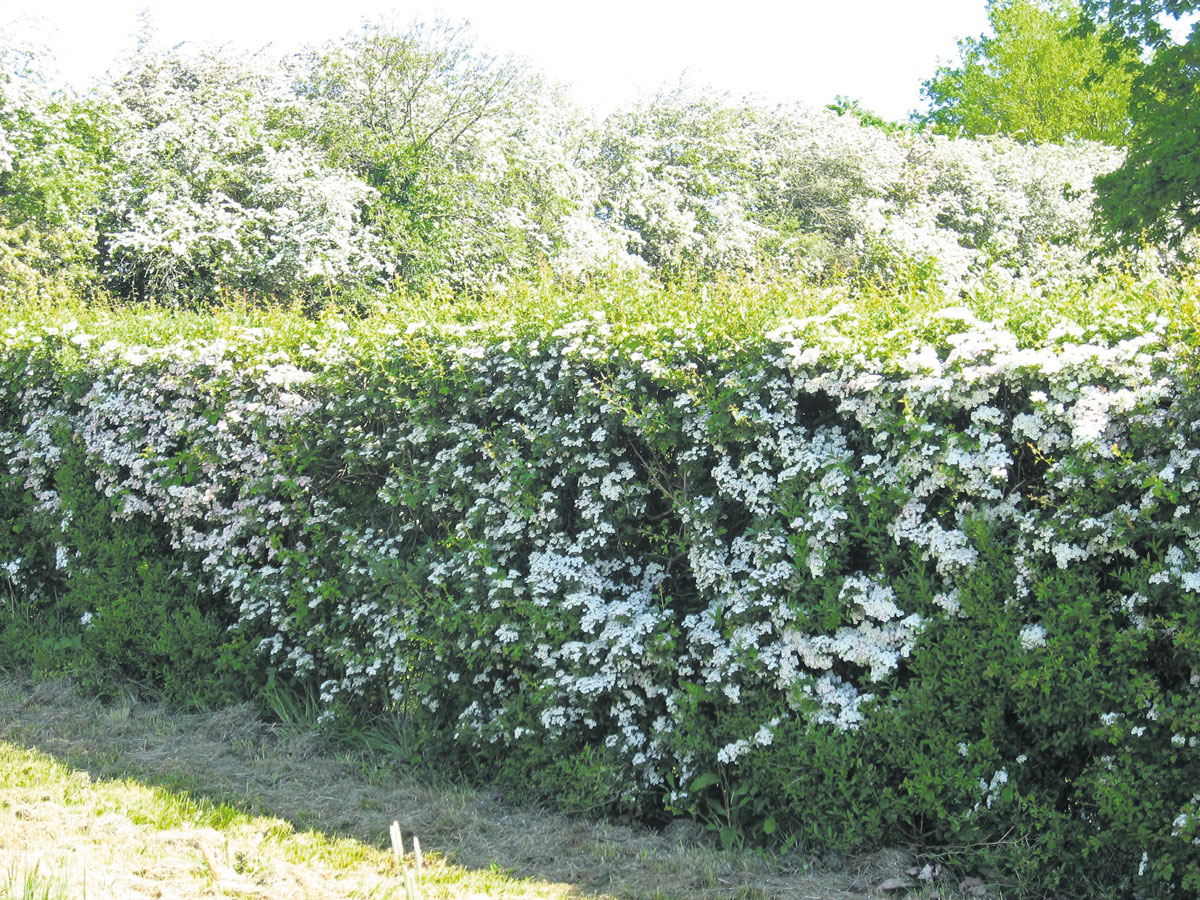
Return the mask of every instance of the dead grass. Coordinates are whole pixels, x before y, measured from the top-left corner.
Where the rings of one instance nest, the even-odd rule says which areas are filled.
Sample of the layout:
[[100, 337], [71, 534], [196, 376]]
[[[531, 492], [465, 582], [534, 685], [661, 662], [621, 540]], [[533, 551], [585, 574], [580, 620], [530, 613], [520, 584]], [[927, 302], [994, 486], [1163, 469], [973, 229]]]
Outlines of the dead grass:
[[388, 826], [395, 819], [405, 834], [419, 836], [428, 860], [422, 888], [426, 898], [615, 898], [623, 900], [783, 900], [864, 900], [879, 897], [955, 898], [967, 893], [905, 879], [913, 860], [899, 851], [831, 864], [795, 857], [769, 859], [750, 853], [721, 853], [699, 829], [680, 824], [663, 832], [589, 821], [518, 806], [494, 794], [427, 782], [373, 766], [361, 755], [333, 752], [310, 732], [266, 725], [246, 706], [205, 714], [180, 714], [129, 698], [107, 705], [85, 698], [64, 682], [36, 683], [0, 677], [0, 900], [5, 871], [66, 873], [69, 890], [49, 893], [48, 899], [251, 897], [277, 900], [404, 897], [403, 883], [389, 851]]

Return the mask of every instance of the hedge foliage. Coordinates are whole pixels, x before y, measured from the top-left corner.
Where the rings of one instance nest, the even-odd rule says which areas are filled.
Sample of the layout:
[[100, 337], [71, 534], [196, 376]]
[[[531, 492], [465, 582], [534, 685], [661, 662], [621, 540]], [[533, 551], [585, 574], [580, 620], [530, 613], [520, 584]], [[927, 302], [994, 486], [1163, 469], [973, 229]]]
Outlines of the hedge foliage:
[[1045, 297], [979, 293], [953, 306], [915, 283], [906, 295], [728, 285], [714, 292], [557, 294], [549, 286], [491, 304], [492, 317], [416, 300], [362, 321], [220, 310], [205, 316], [59, 307], [9, 307], [0, 338], [0, 665], [16, 662], [90, 677], [114, 669], [197, 703], [278, 683], [314, 690], [326, 718], [386, 713], [492, 774], [535, 784], [571, 807], [697, 816], [729, 843], [752, 840], [849, 851], [900, 841], [986, 868], [1030, 895], [1169, 897], [1200, 889], [1200, 605], [1200, 401], [1196, 389], [1196, 283], [1108, 282]]

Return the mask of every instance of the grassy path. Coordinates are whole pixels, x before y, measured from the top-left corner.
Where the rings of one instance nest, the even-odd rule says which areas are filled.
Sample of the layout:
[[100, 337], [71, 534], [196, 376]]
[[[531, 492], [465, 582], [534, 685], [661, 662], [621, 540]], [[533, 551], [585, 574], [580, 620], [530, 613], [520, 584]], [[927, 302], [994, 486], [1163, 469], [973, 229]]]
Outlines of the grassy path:
[[424, 782], [377, 765], [366, 755], [331, 752], [312, 733], [264, 725], [247, 706], [191, 716], [130, 700], [106, 705], [82, 697], [68, 684], [0, 678], [0, 900], [239, 897], [291, 900], [298, 898], [406, 898], [402, 877], [388, 846], [388, 824], [397, 820], [405, 834], [419, 836], [427, 858], [420, 891], [425, 898], [614, 898], [629, 900], [803, 898], [807, 900], [862, 900], [873, 897], [950, 897], [916, 881], [910, 891], [889, 885], [909, 864], [902, 854], [884, 854], [836, 868], [716, 852], [696, 830], [654, 831], [591, 822], [514, 806], [486, 793]]

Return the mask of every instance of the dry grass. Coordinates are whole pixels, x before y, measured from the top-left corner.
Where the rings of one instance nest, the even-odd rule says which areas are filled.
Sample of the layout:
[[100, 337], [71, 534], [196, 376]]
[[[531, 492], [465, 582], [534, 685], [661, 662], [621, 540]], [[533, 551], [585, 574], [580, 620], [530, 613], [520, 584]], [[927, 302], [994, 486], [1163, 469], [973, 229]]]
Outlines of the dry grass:
[[875, 897], [949, 898], [968, 894], [913, 881], [911, 889], [895, 886], [914, 862], [900, 851], [834, 864], [718, 852], [698, 829], [680, 826], [661, 832], [576, 819], [514, 805], [495, 795], [420, 781], [373, 764], [361, 755], [331, 752], [311, 732], [267, 726], [246, 706], [200, 715], [179, 714], [131, 699], [105, 706], [81, 696], [67, 683], [40, 683], [0, 678], [0, 900], [9, 900], [5, 877], [14, 885], [34, 873], [46, 899], [250, 897], [276, 900], [405, 897], [403, 882], [389, 849], [389, 824], [395, 819], [405, 834], [419, 836], [427, 857], [421, 892], [428, 898], [587, 898], [739, 900], [864, 900]]

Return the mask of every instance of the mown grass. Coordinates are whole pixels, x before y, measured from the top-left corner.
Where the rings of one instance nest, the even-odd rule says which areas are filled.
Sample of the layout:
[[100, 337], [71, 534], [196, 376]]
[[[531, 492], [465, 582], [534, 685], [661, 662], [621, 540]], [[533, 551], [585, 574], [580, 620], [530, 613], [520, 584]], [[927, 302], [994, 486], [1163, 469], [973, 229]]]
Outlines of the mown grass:
[[[281, 867], [301, 867], [323, 884], [319, 896], [338, 896], [405, 897], [393, 856], [370, 843], [313, 829], [298, 831], [290, 822], [274, 817], [246, 814], [228, 805], [188, 791], [176, 791], [126, 778], [93, 778], [87, 771], [64, 764], [45, 752], [0, 740], [0, 860], [11, 845], [21, 847], [21, 857], [10, 862], [0, 898], [71, 898], [102, 895], [136, 877], [135, 890], [141, 882], [160, 882], [160, 891], [171, 896], [201, 895], [211, 889], [226, 894], [297, 896], [278, 883]], [[518, 878], [495, 868], [477, 871], [447, 863], [436, 853], [424, 871], [422, 891], [426, 896], [489, 896], [544, 897], [564, 894], [562, 887]], [[113, 861], [126, 856], [134, 862], [127, 873], [114, 868]], [[66, 841], [52, 833], [64, 827], [74, 834]], [[119, 846], [107, 835], [115, 830], [120, 832]], [[108, 823], [98, 836], [98, 823]]]
[[[39, 683], [0, 678], [0, 892], [0, 900], [100, 900], [140, 896], [312, 898], [406, 898], [402, 873], [389, 848], [388, 825], [398, 819], [409, 843], [416, 834], [426, 851], [420, 893], [426, 898], [627, 898], [631, 900], [740, 900], [793, 897], [853, 900], [883, 896], [879, 888], [917, 862], [899, 851], [856, 859], [820, 859], [720, 851], [692, 825], [660, 832], [557, 815], [452, 783], [432, 771], [406, 772], [389, 764], [380, 751], [337, 751], [298, 721], [287, 727], [265, 725], [248, 706], [185, 715], [126, 696], [104, 706], [61, 682]], [[964, 897], [951, 880], [937, 885], [910, 879], [913, 897]]]

